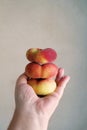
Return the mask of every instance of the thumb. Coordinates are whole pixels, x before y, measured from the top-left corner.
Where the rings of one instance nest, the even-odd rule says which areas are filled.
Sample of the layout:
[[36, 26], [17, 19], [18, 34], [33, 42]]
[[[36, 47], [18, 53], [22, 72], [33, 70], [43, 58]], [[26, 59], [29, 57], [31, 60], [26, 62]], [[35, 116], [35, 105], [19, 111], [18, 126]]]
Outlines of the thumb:
[[24, 73], [22, 74], [18, 77], [18, 78], [16, 82], [15, 95], [17, 97], [19, 97], [21, 95], [22, 98], [27, 98], [28, 101], [31, 97], [32, 97], [36, 98], [37, 96], [34, 91], [32, 87], [33, 86], [28, 85], [27, 82], [28, 77], [25, 75], [25, 73]]
[[[69, 81], [70, 78], [69, 76], [65, 76], [60, 79], [60, 81], [59, 80], [57, 84], [59, 85], [57, 87], [56, 89], [55, 92], [52, 93], [53, 93], [47, 96], [44, 98], [44, 105], [45, 105], [45, 109], [47, 109], [48, 111], [50, 110], [53, 114], [54, 110], [55, 110], [62, 96], [63, 95], [64, 89]], [[57, 82], [57, 81], [56, 82]]]

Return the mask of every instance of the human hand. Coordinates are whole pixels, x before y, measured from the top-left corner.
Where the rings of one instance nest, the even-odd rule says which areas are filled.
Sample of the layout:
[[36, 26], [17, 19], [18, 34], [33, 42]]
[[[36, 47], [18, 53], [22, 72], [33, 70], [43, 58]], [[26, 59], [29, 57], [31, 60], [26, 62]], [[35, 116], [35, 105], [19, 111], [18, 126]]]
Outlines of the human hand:
[[[15, 115], [22, 115], [19, 117], [24, 120], [28, 125], [29, 124], [29, 126], [28, 130], [30, 128], [31, 130], [35, 129], [35, 128], [39, 130], [39, 128], [43, 130], [47, 129], [47, 126], [50, 118], [58, 105], [61, 98], [63, 94], [65, 88], [70, 78], [69, 76], [64, 76], [64, 69], [60, 68], [59, 70], [55, 81], [56, 81], [57, 86], [56, 91], [51, 94], [47, 96], [41, 98], [37, 96], [33, 89], [30, 85], [27, 84], [27, 76], [24, 74], [23, 74], [17, 79], [15, 91], [15, 96], [16, 108], [15, 113], [18, 113]], [[35, 123], [37, 119], [39, 123], [38, 122], [38, 127], [40, 124], [40, 127], [38, 128], [36, 128], [34, 123], [35, 120]], [[30, 127], [30, 124], [29, 123], [31, 122], [33, 121], [33, 123]], [[32, 126], [33, 124], [34, 125], [34, 128], [32, 128]], [[22, 114], [19, 114], [20, 113]]]

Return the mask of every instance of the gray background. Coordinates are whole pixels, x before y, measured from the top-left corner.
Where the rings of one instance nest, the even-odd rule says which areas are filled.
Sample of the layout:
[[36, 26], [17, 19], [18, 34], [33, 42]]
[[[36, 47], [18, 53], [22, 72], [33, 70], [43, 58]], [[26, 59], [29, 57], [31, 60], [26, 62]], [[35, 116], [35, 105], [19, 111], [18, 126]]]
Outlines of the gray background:
[[87, 51], [86, 53], [87, 47], [87, 0], [0, 0], [0, 130], [4, 130], [8, 128], [7, 127], [12, 117], [14, 110], [15, 105], [14, 102], [14, 93], [15, 83], [17, 78], [24, 70], [25, 66], [28, 62], [25, 57], [25, 53], [28, 48], [34, 47], [45, 48], [50, 47], [56, 50], [58, 54], [58, 58], [55, 63], [59, 66], [65, 68], [65, 74], [71, 75], [71, 79], [66, 89], [62, 99], [59, 106], [56, 110], [50, 121], [49, 128], [47, 129], [52, 130], [87, 130]]

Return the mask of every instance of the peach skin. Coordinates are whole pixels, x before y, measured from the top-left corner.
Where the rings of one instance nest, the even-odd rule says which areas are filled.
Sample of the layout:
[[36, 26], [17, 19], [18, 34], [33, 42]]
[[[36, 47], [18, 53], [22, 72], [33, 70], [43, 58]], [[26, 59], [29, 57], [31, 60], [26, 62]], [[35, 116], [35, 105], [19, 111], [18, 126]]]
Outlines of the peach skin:
[[35, 58], [38, 52], [42, 50], [43, 49], [35, 48], [32, 48], [28, 49], [26, 53], [26, 57], [29, 61], [34, 62], [35, 60]]
[[42, 67], [42, 71], [41, 78], [55, 78], [58, 72], [58, 68], [55, 64], [51, 63], [45, 63], [47, 64], [43, 64]]
[[29, 85], [31, 85], [37, 95], [45, 96], [46, 95], [51, 94], [54, 90], [55, 92], [56, 86], [56, 82], [54, 80], [50, 79], [29, 79], [28, 82]]
[[32, 63], [27, 64], [25, 68], [25, 74], [30, 78], [41, 78], [41, 71], [42, 69], [40, 65], [36, 63], [32, 62]]
[[51, 48], [47, 48], [45, 49], [41, 50], [43, 51], [38, 52], [37, 56], [36, 54], [35, 62], [43, 64], [47, 63], [52, 62], [56, 59], [57, 55], [57, 54], [55, 50]]
[[26, 74], [29, 78], [37, 78], [35, 79], [40, 78], [53, 78], [54, 77], [55, 78], [57, 74], [58, 70], [58, 68], [55, 64], [51, 63], [47, 63], [42, 65], [32, 62], [33, 63], [29, 63], [25, 68], [25, 72]]
[[36, 48], [32, 48], [28, 50], [26, 54], [27, 59], [30, 61], [36, 62], [40, 64], [44, 64], [47, 63], [52, 62], [56, 59], [57, 55], [56, 51], [54, 49], [50, 48], [42, 49]]

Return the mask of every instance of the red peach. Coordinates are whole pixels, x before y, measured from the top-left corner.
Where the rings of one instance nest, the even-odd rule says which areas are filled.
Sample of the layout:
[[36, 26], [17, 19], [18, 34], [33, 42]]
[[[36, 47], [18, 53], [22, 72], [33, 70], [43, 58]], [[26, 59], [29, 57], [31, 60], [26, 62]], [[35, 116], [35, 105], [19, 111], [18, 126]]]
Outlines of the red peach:
[[30, 61], [36, 62], [40, 64], [44, 64], [47, 63], [52, 62], [56, 59], [57, 55], [56, 51], [54, 49], [50, 48], [42, 49], [36, 48], [32, 48], [28, 50], [26, 54], [27, 59]]
[[26, 75], [31, 78], [40, 78], [41, 76], [41, 66], [39, 64], [35, 63], [30, 63], [26, 65], [25, 70]]
[[28, 77], [33, 78], [51, 78], [56, 77], [58, 70], [58, 68], [55, 64], [51, 63], [47, 63], [42, 65], [32, 62], [33, 63], [29, 63], [25, 68], [25, 72]]
[[55, 50], [50, 48], [45, 48], [47, 49], [44, 49], [41, 51], [37, 53], [35, 60], [35, 62], [43, 64], [45, 63], [52, 62], [56, 59], [57, 55], [56, 51]]
[[42, 66], [42, 73], [41, 78], [51, 78], [56, 77], [56, 76], [58, 72], [58, 68], [55, 64], [51, 63], [47, 63], [43, 65]]

